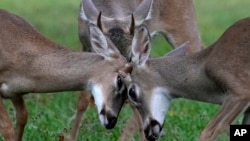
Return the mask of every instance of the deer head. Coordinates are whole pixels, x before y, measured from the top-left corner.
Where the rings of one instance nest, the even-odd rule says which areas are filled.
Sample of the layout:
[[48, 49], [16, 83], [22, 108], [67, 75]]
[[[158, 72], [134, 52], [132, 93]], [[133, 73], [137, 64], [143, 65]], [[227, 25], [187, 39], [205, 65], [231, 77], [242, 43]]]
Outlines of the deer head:
[[[127, 88], [125, 84], [129, 78], [127, 74], [131, 73], [132, 69], [132, 64], [125, 62], [126, 59], [121, 62], [121, 68], [116, 70], [111, 70], [102, 77], [100, 77], [98, 81], [102, 82], [101, 84], [105, 81], [110, 82], [111, 78], [113, 79], [114, 85], [109, 85], [110, 87], [105, 88], [102, 92], [110, 92], [106, 94], [101, 94], [101, 86], [99, 85], [94, 85], [93, 94], [97, 107], [98, 111], [100, 114], [100, 120], [107, 128], [111, 128], [115, 125], [118, 115], [126, 97], [127, 92]], [[133, 48], [132, 53], [132, 60], [133, 64], [138, 64], [145, 65], [145, 62], [141, 62], [141, 60], [147, 59], [149, 55], [150, 49], [150, 36], [147, 29], [143, 24], [135, 29], [135, 34], [132, 41], [132, 46], [139, 46], [142, 48]], [[98, 27], [93, 24], [89, 24], [91, 35], [90, 33], [91, 44], [95, 52], [96, 52], [103, 56], [107, 56], [107, 60], [112, 60], [111, 56], [115, 58], [120, 56], [116, 56], [115, 52], [119, 52], [115, 47], [111, 41], [104, 35]], [[142, 52], [146, 55], [139, 55], [135, 52]], [[116, 61], [122, 59], [113, 59]], [[112, 74], [115, 71], [116, 75]], [[123, 80], [128, 79], [125, 81]]]
[[[151, 9], [153, 1], [151, 0], [145, 0], [137, 7], [135, 11], [130, 11], [132, 12], [127, 15], [121, 14], [120, 17], [118, 13], [116, 16], [112, 17], [103, 16], [102, 11], [98, 10], [92, 1], [93, 0], [82, 0], [82, 2], [80, 6], [80, 12], [79, 19], [86, 22], [91, 23], [99, 27], [102, 32], [108, 37], [109, 37], [114, 44], [128, 60], [130, 60], [131, 54], [130, 47], [134, 32], [135, 27], [139, 26], [140, 25], [146, 20], [150, 18]], [[113, 4], [117, 2], [115, 1], [110, 2], [118, 8], [116, 9], [119, 9], [120, 4]]]
[[[150, 43], [150, 37], [147, 28], [142, 26], [139, 30], [139, 32], [135, 34], [135, 38], [132, 42], [132, 62], [130, 63], [130, 67], [133, 67], [132, 71], [121, 71], [119, 72], [123, 78], [123, 80], [126, 85], [128, 89], [128, 98], [133, 105], [137, 108], [141, 115], [143, 122], [144, 126], [144, 130], [147, 140], [156, 140], [159, 136], [161, 131], [164, 124], [164, 119], [171, 101], [172, 97], [169, 90], [162, 86], [166, 83], [164, 83], [161, 78], [162, 76], [152, 70], [152, 67], [160, 67], [164, 65], [164, 64], [149, 63], [148, 60], [151, 48]], [[168, 54], [168, 57], [173, 56], [173, 59], [168, 59], [170, 64], [175, 57], [185, 55], [187, 47], [188, 42], [178, 48]], [[153, 60], [158, 60], [156, 59], [150, 59]], [[131, 74], [128, 73], [131, 72]]]
[[[100, 68], [102, 71], [102, 68], [96, 67], [96, 72], [99, 72], [99, 74], [97, 73], [94, 79], [94, 80], [91, 81], [90, 86], [92, 89], [91, 91], [94, 97], [96, 106], [97, 106], [100, 122], [108, 129], [110, 129], [114, 127], [117, 121], [117, 118], [122, 107], [124, 103], [127, 98], [126, 96], [127, 90], [126, 86], [123, 83], [121, 77], [118, 72], [118, 68], [114, 69], [110, 67], [111, 69], [106, 73], [104, 72], [100, 72]], [[94, 51], [102, 56], [109, 62], [107, 65], [114, 66], [120, 64], [120, 68], [124, 66], [126, 62], [126, 59], [122, 56], [121, 56], [119, 52], [115, 46], [101, 31], [98, 27], [93, 24], [90, 24], [89, 27], [90, 36], [92, 48], [94, 49]], [[101, 85], [109, 82], [113, 82], [112, 83], [111, 85]], [[118, 63], [117, 60], [121, 60]]]

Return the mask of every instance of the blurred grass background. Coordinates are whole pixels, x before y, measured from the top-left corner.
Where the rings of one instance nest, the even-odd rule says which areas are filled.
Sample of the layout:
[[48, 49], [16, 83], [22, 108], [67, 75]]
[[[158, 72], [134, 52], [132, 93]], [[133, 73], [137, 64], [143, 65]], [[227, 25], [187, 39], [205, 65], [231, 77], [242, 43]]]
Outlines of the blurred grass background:
[[[80, 0], [70, 0], [66, 1], [48, 0], [39, 1], [29, 0], [0, 0], [0, 8], [6, 9], [23, 17], [38, 29], [39, 31], [52, 40], [67, 47], [77, 50], [81, 50], [81, 46], [78, 39], [77, 24], [78, 11]], [[59, 136], [68, 134], [73, 122], [75, 111], [76, 113], [76, 102], [78, 98], [78, 92], [64, 92], [53, 94], [42, 94], [38, 95], [32, 94], [25, 96], [26, 101], [29, 112], [29, 119], [25, 130], [23, 141], [57, 141]], [[162, 137], [158, 140], [163, 141], [196, 141], [201, 131], [217, 111], [219, 106], [211, 104], [180, 99], [173, 102], [167, 115]], [[212, 0], [209, 1], [195, 0], [195, 5], [198, 23], [201, 37], [205, 46], [212, 44], [228, 27], [240, 19], [250, 16], [249, 8], [250, 4], [250, 0], [228, 0], [224, 1]], [[97, 113], [95, 108], [89, 108], [84, 116], [78, 139], [80, 141], [113, 141], [117, 140], [125, 125], [126, 120], [131, 114], [131, 109], [126, 105], [122, 110], [116, 127], [111, 130], [107, 130], [100, 125]], [[155, 56], [163, 54], [172, 48], [166, 47], [167, 43], [160, 37], [153, 41], [155, 45], [160, 46], [157, 50], [153, 49], [152, 54]], [[14, 111], [9, 100], [4, 100], [6, 107], [14, 122], [15, 122]], [[226, 133], [217, 140], [222, 141], [228, 141], [229, 139]], [[135, 135], [135, 140], [138, 140], [138, 135]], [[235, 122], [240, 123], [240, 119]], [[1, 136], [0, 140], [3, 140]]]

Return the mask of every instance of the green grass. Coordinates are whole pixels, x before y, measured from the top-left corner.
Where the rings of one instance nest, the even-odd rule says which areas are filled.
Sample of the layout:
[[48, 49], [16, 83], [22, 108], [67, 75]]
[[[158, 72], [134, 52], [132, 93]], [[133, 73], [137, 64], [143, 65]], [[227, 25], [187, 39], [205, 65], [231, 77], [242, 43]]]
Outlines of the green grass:
[[[80, 50], [81, 46], [78, 39], [77, 26], [78, 9], [80, 0], [59, 1], [55, 0], [45, 0], [41, 1], [27, 0], [0, 0], [0, 7], [15, 13], [23, 17], [31, 23], [43, 34], [54, 41], [70, 48]], [[76, 110], [76, 103], [78, 96], [78, 92], [64, 92], [53, 94], [42, 94], [38, 95], [30, 94], [25, 96], [26, 101], [29, 112], [29, 118], [28, 123], [25, 129], [24, 141], [56, 141], [61, 134], [68, 134], [73, 122], [73, 117]], [[198, 139], [200, 132], [220, 107], [216, 105], [180, 99], [173, 102], [167, 115], [162, 137], [158, 140], [163, 141], [194, 141]], [[201, 37], [205, 46], [212, 44], [228, 27], [238, 20], [250, 15], [249, 10], [250, 0], [234, 0], [220, 1], [216, 0], [204, 1], [200, 1], [196, 0], [195, 3], [198, 23]], [[122, 110], [116, 127], [112, 130], [107, 130], [99, 124], [97, 113], [95, 108], [89, 108], [84, 116], [78, 140], [81, 141], [116, 141], [125, 125], [126, 120], [131, 114], [131, 109], [126, 105]], [[161, 55], [170, 50], [170, 48], [163, 48], [167, 43], [160, 38], [158, 38], [153, 41], [158, 46], [163, 46], [153, 50], [153, 55]], [[13, 108], [8, 100], [5, 100], [5, 104], [14, 122], [15, 121]], [[217, 139], [220, 141], [225, 141], [229, 140], [226, 134]], [[138, 135], [136, 135], [134, 140], [138, 140]]]

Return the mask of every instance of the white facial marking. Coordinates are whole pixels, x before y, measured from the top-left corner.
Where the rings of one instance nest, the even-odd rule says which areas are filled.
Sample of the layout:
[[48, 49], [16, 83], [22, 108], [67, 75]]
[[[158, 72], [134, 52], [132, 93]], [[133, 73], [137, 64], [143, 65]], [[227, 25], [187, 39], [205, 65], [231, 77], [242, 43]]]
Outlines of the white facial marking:
[[103, 115], [99, 115], [99, 119], [102, 125], [107, 125], [108, 123], [108, 122], [107, 118]]
[[160, 133], [160, 126], [158, 124], [154, 126], [153, 129], [153, 133]]
[[7, 92], [9, 88], [8, 87], [4, 82], [1, 86], [1, 90], [3, 93]]
[[167, 89], [159, 87], [158, 87], [153, 90], [153, 92], [152, 99], [150, 104], [151, 116], [161, 124], [163, 124], [165, 117], [166, 114], [168, 110], [170, 103], [171, 97], [169, 95], [169, 91]]
[[98, 111], [99, 114], [101, 112], [104, 101], [103, 93], [102, 92], [101, 85], [95, 84], [93, 84], [93, 87], [91, 92], [94, 97], [95, 103], [97, 107]]
[[3, 83], [0, 88], [1, 93], [6, 96], [8, 96], [10, 94], [10, 90], [8, 85], [4, 83]]

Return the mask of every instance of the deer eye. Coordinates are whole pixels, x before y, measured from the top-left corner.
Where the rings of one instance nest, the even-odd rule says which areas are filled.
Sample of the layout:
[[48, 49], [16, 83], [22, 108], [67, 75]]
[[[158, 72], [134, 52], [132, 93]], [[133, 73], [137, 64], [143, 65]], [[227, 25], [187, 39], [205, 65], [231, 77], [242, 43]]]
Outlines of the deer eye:
[[119, 91], [121, 89], [123, 84], [122, 81], [121, 77], [118, 75], [117, 78], [117, 85]]
[[136, 93], [135, 86], [133, 86], [129, 89], [128, 96], [129, 94], [129, 99], [134, 102], [137, 102], [137, 97]]

